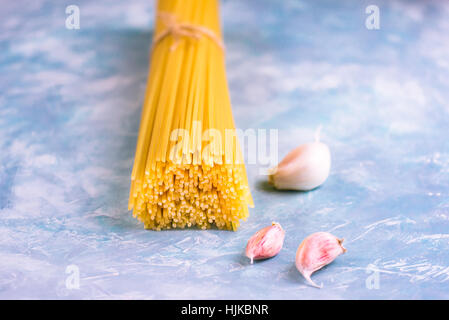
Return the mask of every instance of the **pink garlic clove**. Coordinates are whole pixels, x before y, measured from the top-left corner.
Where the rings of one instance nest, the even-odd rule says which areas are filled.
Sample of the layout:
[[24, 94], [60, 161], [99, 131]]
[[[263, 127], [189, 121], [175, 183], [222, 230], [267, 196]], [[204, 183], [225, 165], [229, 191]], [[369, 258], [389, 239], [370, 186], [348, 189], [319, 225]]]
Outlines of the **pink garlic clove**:
[[305, 239], [302, 242], [299, 246], [296, 255], [296, 266], [298, 270], [311, 285], [318, 288], [323, 288], [313, 282], [310, 277], [311, 277], [312, 273], [320, 269], [333, 261], [337, 257], [347, 251], [341, 244], [345, 239], [339, 239], [327, 232], [318, 232], [310, 235]]
[[273, 222], [271, 226], [266, 227], [260, 230], [252, 236], [247, 243], [245, 255], [251, 260], [251, 265], [254, 260], [270, 258], [278, 254], [282, 248], [285, 236], [285, 232], [279, 223]]

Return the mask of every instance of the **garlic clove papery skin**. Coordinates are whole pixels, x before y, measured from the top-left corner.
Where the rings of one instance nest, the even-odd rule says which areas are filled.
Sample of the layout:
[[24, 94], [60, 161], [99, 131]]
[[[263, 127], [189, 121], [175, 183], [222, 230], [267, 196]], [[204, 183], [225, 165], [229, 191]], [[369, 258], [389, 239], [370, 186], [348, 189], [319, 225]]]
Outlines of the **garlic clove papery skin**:
[[249, 240], [247, 244], [245, 254], [250, 259], [252, 264], [254, 260], [270, 258], [278, 254], [282, 248], [285, 236], [285, 232], [279, 223], [273, 222], [272, 225], [264, 228], [255, 233]]
[[320, 269], [330, 263], [340, 255], [347, 251], [342, 245], [343, 239], [339, 239], [331, 234], [326, 232], [318, 232], [308, 236], [299, 246], [296, 255], [296, 259], [295, 263], [298, 270], [311, 285], [318, 288], [322, 288], [322, 284], [320, 287], [312, 281], [311, 278], [312, 273]]
[[272, 169], [269, 175], [269, 181], [276, 189], [295, 190], [306, 191], [311, 190], [323, 184], [329, 175], [331, 164], [331, 157], [329, 147], [325, 144], [317, 141], [301, 145], [293, 150], [280, 162], [276, 168]]

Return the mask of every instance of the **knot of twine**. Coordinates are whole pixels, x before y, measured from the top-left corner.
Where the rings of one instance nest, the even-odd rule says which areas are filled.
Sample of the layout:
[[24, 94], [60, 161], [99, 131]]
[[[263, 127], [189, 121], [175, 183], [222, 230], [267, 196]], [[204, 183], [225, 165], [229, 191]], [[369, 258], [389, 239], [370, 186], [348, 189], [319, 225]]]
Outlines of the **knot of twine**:
[[174, 39], [174, 41], [170, 48], [170, 52], [171, 51], [175, 50], [182, 36], [187, 37], [193, 38], [198, 40], [203, 36], [207, 37], [214, 41], [223, 51], [224, 49], [224, 45], [220, 38], [211, 30], [205, 27], [188, 23], [178, 22], [175, 15], [165, 12], [161, 12], [156, 15], [158, 16], [166, 27], [166, 29], [157, 35], [153, 39], [152, 46], [153, 48], [166, 37], [170, 34]]

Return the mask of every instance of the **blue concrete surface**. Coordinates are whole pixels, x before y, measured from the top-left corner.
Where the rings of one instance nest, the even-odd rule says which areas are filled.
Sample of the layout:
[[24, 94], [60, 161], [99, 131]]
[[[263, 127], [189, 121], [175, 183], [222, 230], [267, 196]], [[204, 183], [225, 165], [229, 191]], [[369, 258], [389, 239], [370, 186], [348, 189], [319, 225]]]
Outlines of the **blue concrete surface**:
[[[148, 231], [127, 212], [128, 188], [147, 73], [154, 9], [150, 0], [15, 1], [3, 2], [0, 8], [0, 267], [0, 298], [163, 299], [229, 299], [416, 299], [449, 298], [449, 60], [449, 2], [435, 1], [326, 1], [226, 0], [221, 5], [227, 56], [227, 69], [235, 118], [238, 128], [279, 129], [279, 157], [284, 156], [291, 148], [313, 139], [314, 130], [322, 124], [322, 141], [329, 145], [333, 159], [330, 177], [322, 187], [307, 193], [273, 191], [267, 184], [257, 165], [247, 166], [255, 207], [237, 232], [184, 230], [161, 232]], [[325, 230], [345, 239], [346, 253], [312, 277], [325, 287], [320, 290], [307, 286], [294, 266], [295, 249], [308, 234]], [[275, 219], [287, 230], [284, 249], [274, 258], [251, 265], [242, 254], [249, 236]], [[72, 3], [80, 6], [80, 30], [65, 29], [65, 8]], [[372, 3], [380, 7], [380, 30], [367, 30], [365, 8]], [[79, 289], [67, 285], [73, 275], [71, 264], [80, 271]]]

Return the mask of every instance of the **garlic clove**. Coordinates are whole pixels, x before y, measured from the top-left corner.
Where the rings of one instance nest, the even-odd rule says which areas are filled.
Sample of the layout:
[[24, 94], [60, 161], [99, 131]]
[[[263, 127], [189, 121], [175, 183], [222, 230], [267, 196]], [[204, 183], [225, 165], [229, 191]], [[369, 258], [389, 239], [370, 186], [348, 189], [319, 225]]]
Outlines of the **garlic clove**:
[[346, 252], [346, 250], [342, 245], [343, 239], [339, 239], [327, 232], [318, 232], [310, 235], [305, 239], [302, 242], [299, 246], [296, 255], [296, 261], [295, 263], [298, 270], [311, 285], [318, 288], [322, 288], [322, 284], [320, 287], [312, 281], [311, 278], [312, 273], [320, 269], [333, 261], [338, 256]]
[[314, 142], [304, 144], [294, 149], [274, 168], [269, 171], [269, 181], [276, 189], [297, 190], [306, 191], [311, 190], [323, 184], [329, 175], [331, 164], [331, 157], [329, 148], [326, 144], [319, 142], [319, 128]]
[[248, 258], [251, 259], [251, 265], [254, 260], [270, 258], [278, 254], [282, 248], [285, 236], [285, 232], [279, 223], [273, 222], [272, 225], [264, 228], [255, 233], [249, 240], [247, 244], [245, 253]]

